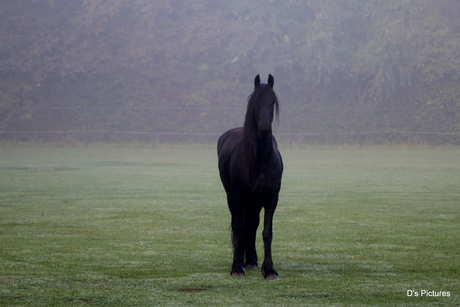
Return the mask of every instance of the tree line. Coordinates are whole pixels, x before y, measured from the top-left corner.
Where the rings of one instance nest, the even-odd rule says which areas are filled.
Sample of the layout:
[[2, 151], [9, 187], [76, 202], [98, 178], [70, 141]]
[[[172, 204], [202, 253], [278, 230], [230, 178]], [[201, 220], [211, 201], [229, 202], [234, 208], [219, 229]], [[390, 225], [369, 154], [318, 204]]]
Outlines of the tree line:
[[[40, 125], [44, 130], [51, 129], [59, 123], [61, 129], [88, 129], [96, 124], [118, 130], [137, 129], [152, 130], [152, 123], [128, 122], [122, 112], [107, 112], [90, 119], [82, 111], [66, 117], [65, 122], [58, 120], [59, 114], [49, 115], [36, 109], [41, 107], [176, 108], [208, 107], [213, 108], [244, 108], [254, 76], [260, 72], [263, 79], [271, 72], [275, 77], [275, 87], [281, 99], [281, 108], [346, 109], [343, 115], [336, 111], [331, 123], [336, 130], [369, 130], [373, 116], [364, 112], [350, 114], [350, 109], [379, 109], [383, 126], [402, 125], [410, 130], [460, 133], [460, 21], [460, 2], [456, 0], [403, 0], [395, 1], [369, 0], [252, 0], [221, 1], [201, 0], [192, 1], [162, 0], [79, 0], [71, 1], [49, 0], [4, 0], [0, 4], [0, 131], [31, 129]], [[160, 122], [163, 129], [171, 131], [178, 125], [186, 129], [206, 130], [206, 118], [198, 128], [196, 114]], [[293, 120], [288, 129], [294, 132], [310, 131], [313, 119], [306, 113], [298, 113], [310, 118]], [[436, 109], [440, 112], [404, 112], [405, 116], [388, 117], [397, 109], [409, 110]]]

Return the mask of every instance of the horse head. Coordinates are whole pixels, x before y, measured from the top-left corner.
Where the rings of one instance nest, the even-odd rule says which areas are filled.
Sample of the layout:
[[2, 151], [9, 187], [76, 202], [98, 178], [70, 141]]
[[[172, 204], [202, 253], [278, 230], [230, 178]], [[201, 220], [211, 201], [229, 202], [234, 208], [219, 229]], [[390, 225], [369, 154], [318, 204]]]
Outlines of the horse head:
[[267, 84], [261, 84], [259, 75], [256, 76], [254, 80], [255, 89], [254, 92], [256, 101], [254, 102], [254, 106], [257, 107], [257, 111], [253, 111], [256, 116], [254, 119], [256, 121], [258, 134], [259, 138], [263, 138], [263, 139], [271, 137], [272, 133], [272, 129], [271, 125], [276, 111], [276, 116], [278, 113], [278, 101], [275, 92], [273, 91], [274, 81], [273, 75], [269, 74], [268, 80]]

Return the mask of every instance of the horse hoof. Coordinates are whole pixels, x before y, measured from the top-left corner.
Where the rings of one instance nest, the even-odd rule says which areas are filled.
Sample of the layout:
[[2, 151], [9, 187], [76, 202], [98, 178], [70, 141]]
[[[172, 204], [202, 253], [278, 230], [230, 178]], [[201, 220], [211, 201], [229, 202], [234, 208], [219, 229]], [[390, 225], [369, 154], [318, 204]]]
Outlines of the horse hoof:
[[232, 272], [231, 275], [231, 277], [244, 277], [245, 274], [243, 273]]
[[279, 276], [276, 274], [272, 274], [265, 276], [265, 279], [268, 280], [275, 280], [279, 279]]

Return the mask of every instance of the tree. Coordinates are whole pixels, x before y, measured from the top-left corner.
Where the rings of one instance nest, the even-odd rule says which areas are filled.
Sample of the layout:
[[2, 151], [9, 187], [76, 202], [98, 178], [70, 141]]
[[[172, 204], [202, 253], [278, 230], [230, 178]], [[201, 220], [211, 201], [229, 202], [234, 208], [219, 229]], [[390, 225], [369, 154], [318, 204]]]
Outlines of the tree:
[[[432, 0], [373, 1], [353, 0], [330, 1], [326, 0], [266, 0], [219, 2], [208, 0], [188, 1], [170, 0], [90, 0], [61, 1], [55, 0], [7, 0], [0, 3], [0, 114], [0, 130], [30, 122], [31, 127], [38, 118], [36, 106], [72, 106], [126, 108], [137, 107], [244, 107], [255, 74], [274, 74], [280, 96], [287, 107], [367, 108], [430, 107], [449, 109], [459, 107], [460, 90], [458, 86], [460, 67], [460, 25], [457, 20], [460, 10], [460, 4], [455, 0], [436, 1]], [[110, 129], [156, 129], [146, 120], [132, 123], [119, 113], [101, 118]], [[353, 117], [343, 114], [330, 121], [342, 129], [355, 129], [364, 125], [363, 118], [371, 118], [371, 113]], [[444, 124], [442, 129], [459, 130], [456, 112], [450, 112], [437, 119]], [[196, 127], [200, 121], [202, 129], [211, 129], [206, 120], [183, 115], [180, 124]], [[88, 126], [79, 115], [69, 121], [76, 127]], [[302, 131], [308, 126], [300, 120], [290, 128]], [[12, 109], [21, 106], [20, 112]]]

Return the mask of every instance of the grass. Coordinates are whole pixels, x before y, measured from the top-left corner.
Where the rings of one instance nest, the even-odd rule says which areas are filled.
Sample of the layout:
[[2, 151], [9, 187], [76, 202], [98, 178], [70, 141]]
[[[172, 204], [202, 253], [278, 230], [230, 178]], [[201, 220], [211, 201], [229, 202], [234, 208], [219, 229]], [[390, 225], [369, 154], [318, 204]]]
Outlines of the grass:
[[[274, 261], [281, 278], [276, 281], [265, 281], [259, 270], [248, 271], [245, 278], [230, 278], [229, 273], [231, 264], [230, 217], [217, 171], [215, 148], [207, 146], [172, 146], [153, 149], [133, 148], [0, 147], [0, 306], [55, 306], [80, 305], [113, 306], [190, 305], [300, 306], [331, 305], [341, 306], [360, 305], [406, 305], [447, 306], [460, 304], [460, 148], [454, 148], [282, 148], [285, 170], [279, 206], [274, 219]], [[421, 296], [421, 290], [450, 292], [448, 297]], [[419, 296], [407, 296], [407, 290], [418, 291]], [[263, 253], [259, 229], [258, 250]]]

